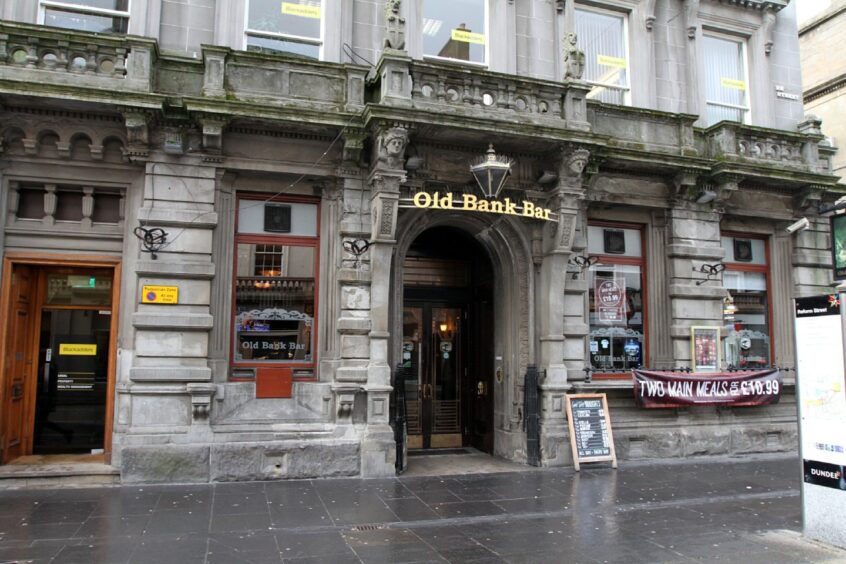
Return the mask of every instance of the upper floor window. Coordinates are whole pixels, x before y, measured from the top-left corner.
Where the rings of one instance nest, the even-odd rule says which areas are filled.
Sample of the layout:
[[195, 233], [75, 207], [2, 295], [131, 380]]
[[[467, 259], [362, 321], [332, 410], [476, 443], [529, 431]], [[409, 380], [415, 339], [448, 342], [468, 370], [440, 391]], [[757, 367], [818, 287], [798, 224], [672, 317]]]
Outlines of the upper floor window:
[[640, 226], [617, 224], [598, 224], [588, 226], [588, 251], [590, 255], [598, 257], [598, 262], [591, 267], [588, 273], [589, 291], [589, 351], [590, 367], [597, 372], [627, 370], [647, 365], [645, 305], [645, 258], [643, 254], [643, 233]]
[[45, 25], [90, 32], [126, 33], [129, 19], [129, 0], [79, 0], [65, 1], [41, 0], [39, 5], [41, 21]]
[[423, 52], [426, 57], [449, 59], [481, 64], [487, 64], [487, 0], [423, 0]]
[[745, 43], [739, 40], [711, 35], [704, 35], [702, 39], [704, 62], [704, 82], [706, 106], [706, 121], [708, 126], [724, 120], [746, 123], [749, 119], [749, 109], [746, 64]]
[[725, 344], [725, 363], [732, 368], [758, 368], [770, 366], [772, 346], [770, 331], [770, 302], [768, 288], [768, 248], [766, 239], [749, 236], [722, 233], [722, 245], [726, 253], [726, 269], [723, 274], [723, 284], [727, 292], [724, 302]]
[[575, 24], [578, 43], [585, 54], [585, 65], [583, 79], [595, 86], [588, 95], [589, 98], [615, 104], [626, 104], [629, 100], [629, 81], [626, 19], [623, 15], [610, 12], [577, 8], [575, 12]]
[[276, 0], [249, 0], [246, 36], [246, 50], [268, 53], [281, 53], [294, 54], [318, 60], [321, 54], [323, 26], [322, 7], [322, 0], [287, 0], [280, 2]]

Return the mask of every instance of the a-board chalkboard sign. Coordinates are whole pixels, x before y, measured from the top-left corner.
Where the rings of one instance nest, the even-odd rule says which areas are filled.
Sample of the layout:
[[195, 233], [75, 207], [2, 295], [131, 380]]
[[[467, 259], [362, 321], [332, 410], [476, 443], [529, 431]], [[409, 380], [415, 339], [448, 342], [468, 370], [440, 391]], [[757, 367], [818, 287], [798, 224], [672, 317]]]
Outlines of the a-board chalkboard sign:
[[606, 394], [568, 394], [566, 398], [566, 409], [575, 470], [580, 471], [580, 463], [611, 461], [613, 468], [617, 468], [617, 464]]

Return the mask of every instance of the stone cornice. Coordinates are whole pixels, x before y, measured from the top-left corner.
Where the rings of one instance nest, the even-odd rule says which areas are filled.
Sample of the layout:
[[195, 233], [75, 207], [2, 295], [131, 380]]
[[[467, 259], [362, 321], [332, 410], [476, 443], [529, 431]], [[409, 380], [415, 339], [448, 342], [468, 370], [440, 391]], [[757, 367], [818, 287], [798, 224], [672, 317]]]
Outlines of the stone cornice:
[[805, 104], [807, 104], [819, 98], [842, 89], [846, 86], [846, 72], [827, 81], [813, 87], [807, 89], [803, 94], [803, 100]]

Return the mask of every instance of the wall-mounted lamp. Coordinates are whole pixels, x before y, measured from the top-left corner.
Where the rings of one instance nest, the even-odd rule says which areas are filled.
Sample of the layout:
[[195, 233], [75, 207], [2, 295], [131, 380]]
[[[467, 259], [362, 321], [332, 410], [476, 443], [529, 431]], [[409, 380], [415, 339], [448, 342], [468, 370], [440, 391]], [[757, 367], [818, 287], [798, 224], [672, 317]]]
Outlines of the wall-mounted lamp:
[[512, 160], [503, 156], [497, 156], [491, 143], [485, 156], [478, 163], [470, 167], [472, 173], [482, 191], [485, 198], [496, 198], [499, 194], [507, 178], [511, 171]]
[[157, 259], [157, 254], [166, 243], [168, 233], [160, 228], [146, 228], [139, 226], [134, 229], [134, 234], [141, 242], [144, 248], [142, 251], [150, 253], [152, 261]]
[[454, 332], [451, 327], [448, 319], [440, 321], [437, 326], [439, 335], [442, 341], [449, 341], [453, 340]]
[[575, 266], [579, 269], [578, 272], [573, 272], [572, 277], [573, 280], [577, 279], [578, 275], [582, 273], [587, 269], [598, 262], [599, 262], [599, 257], [594, 255], [586, 256], [579, 255], [569, 259], [568, 264]]
[[698, 267], [693, 266], [693, 271], [706, 274], [706, 279], [695, 282], [698, 287], [699, 286], [713, 279], [725, 270], [726, 266], [721, 263], [716, 263], [714, 264], [703, 264]]

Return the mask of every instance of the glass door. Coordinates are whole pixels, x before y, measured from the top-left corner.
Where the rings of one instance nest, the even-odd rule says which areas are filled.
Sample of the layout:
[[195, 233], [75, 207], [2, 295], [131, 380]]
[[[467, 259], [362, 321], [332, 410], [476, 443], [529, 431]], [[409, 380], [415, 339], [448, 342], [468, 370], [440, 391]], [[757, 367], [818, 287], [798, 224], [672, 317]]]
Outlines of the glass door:
[[403, 367], [409, 370], [405, 385], [408, 424], [408, 448], [440, 448], [461, 447], [463, 442], [461, 427], [461, 384], [464, 367], [462, 332], [462, 307], [442, 307], [431, 304], [404, 308], [404, 330], [402, 351]]

